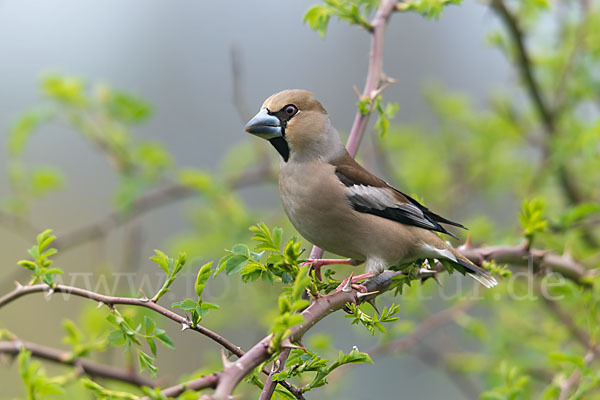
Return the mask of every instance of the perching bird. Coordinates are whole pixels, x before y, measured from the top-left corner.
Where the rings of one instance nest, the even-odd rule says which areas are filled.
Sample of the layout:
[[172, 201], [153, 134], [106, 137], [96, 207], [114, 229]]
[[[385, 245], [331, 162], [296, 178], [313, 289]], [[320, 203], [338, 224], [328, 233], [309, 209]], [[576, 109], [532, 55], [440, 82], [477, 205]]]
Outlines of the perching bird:
[[[279, 179], [280, 193], [284, 209], [295, 228], [306, 239], [325, 250], [338, 255], [351, 258], [346, 262], [355, 265], [366, 262], [366, 273], [361, 278], [379, 274], [390, 267], [404, 265], [420, 259], [445, 260], [458, 270], [469, 275], [487, 287], [495, 286], [497, 282], [489, 273], [474, 264], [439, 237], [435, 232], [453, 235], [440, 224], [447, 224], [465, 228], [460, 224], [446, 219], [434, 213], [409, 196], [392, 187], [357, 163], [348, 153], [338, 133], [331, 123], [326, 110], [313, 96], [311, 92], [300, 90], [286, 90], [270, 96], [263, 104], [260, 111], [245, 125], [245, 131], [269, 141], [281, 156]], [[342, 259], [331, 263], [343, 263]]]

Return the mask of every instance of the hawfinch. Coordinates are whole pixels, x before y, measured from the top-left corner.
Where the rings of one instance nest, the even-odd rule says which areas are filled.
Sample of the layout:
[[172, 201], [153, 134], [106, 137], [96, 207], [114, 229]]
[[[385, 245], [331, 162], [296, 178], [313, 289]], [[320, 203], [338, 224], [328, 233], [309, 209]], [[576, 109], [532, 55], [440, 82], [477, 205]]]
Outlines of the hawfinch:
[[[366, 262], [366, 272], [362, 278], [379, 274], [389, 267], [405, 265], [417, 260], [428, 259], [442, 260], [488, 287], [496, 286], [497, 282], [488, 272], [475, 265], [438, 236], [435, 232], [452, 235], [442, 224], [464, 227], [433, 212], [409, 196], [394, 188], [362, 167], [348, 153], [338, 133], [331, 123], [326, 110], [307, 90], [286, 90], [270, 96], [263, 104], [260, 110], [245, 126], [245, 131], [269, 141], [281, 156], [279, 179], [280, 194], [285, 212], [299, 233], [309, 241], [327, 251], [349, 258], [346, 262], [355, 265]], [[343, 259], [328, 264], [342, 264]]]

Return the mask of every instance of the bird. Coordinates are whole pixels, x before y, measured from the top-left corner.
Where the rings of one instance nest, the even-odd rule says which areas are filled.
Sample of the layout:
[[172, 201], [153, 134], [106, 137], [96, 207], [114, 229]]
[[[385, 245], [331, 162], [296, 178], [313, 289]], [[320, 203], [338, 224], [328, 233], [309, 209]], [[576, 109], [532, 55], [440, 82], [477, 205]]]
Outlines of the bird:
[[270, 142], [280, 155], [279, 186], [283, 208], [292, 224], [303, 237], [315, 245], [331, 253], [348, 258], [344, 260], [335, 259], [307, 260], [319, 264], [365, 264], [365, 273], [350, 278], [352, 283], [377, 275], [387, 269], [410, 264], [419, 260], [437, 260], [473, 278], [489, 289], [498, 283], [491, 274], [473, 263], [440, 237], [436, 232], [456, 237], [443, 224], [466, 229], [463, 225], [445, 218], [433, 212], [412, 197], [395, 188], [360, 165], [347, 151], [325, 108], [308, 90], [293, 89], [279, 92], [267, 98], [258, 112], [244, 127], [245, 131]]

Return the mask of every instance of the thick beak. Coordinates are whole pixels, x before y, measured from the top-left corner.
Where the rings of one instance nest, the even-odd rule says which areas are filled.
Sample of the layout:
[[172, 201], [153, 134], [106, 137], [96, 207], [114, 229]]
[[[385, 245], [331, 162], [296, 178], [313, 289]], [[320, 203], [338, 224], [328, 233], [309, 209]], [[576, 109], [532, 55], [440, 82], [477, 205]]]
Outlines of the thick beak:
[[269, 115], [266, 108], [264, 108], [251, 119], [246, 125], [244, 129], [247, 132], [268, 140], [278, 137], [282, 137], [281, 125], [279, 119], [273, 115]]

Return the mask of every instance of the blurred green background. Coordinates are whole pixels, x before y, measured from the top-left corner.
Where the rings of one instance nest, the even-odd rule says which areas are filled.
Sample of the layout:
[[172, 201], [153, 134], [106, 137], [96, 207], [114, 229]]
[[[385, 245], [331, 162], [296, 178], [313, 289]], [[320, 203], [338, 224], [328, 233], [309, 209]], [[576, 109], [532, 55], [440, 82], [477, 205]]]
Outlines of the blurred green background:
[[[332, 19], [324, 41], [301, 20], [314, 1], [206, 2], [172, 1], [0, 1], [0, 120], [3, 134], [0, 143], [0, 230], [2, 294], [12, 289], [14, 280], [27, 281], [26, 271], [16, 265], [34, 241], [33, 232], [54, 228], [60, 251], [54, 263], [65, 271], [62, 282], [79, 286], [88, 283], [102, 292], [129, 294], [145, 286], [148, 296], [161, 282], [161, 272], [147, 259], [157, 247], [171, 254], [187, 250], [189, 262], [165, 304], [191, 296], [198, 266], [218, 259], [235, 243], [250, 241], [249, 226], [259, 221], [284, 228], [286, 240], [295, 233], [281, 210], [275, 177], [279, 157], [266, 144], [244, 133], [241, 127], [270, 94], [290, 87], [313, 91], [344, 138], [350, 130], [357, 102], [352, 86], [363, 87], [367, 66], [370, 35], [355, 26]], [[598, 246], [584, 237], [598, 234], [597, 224], [588, 229], [587, 221], [597, 218], [599, 189], [598, 64], [600, 36], [597, 4], [571, 1], [509, 2], [529, 37], [535, 75], [550, 105], [557, 104], [556, 135], [544, 146], [544, 128], [526, 90], [521, 90], [518, 58], [500, 19], [488, 4], [471, 2], [446, 8], [437, 21], [412, 13], [393, 14], [386, 36], [384, 72], [398, 81], [383, 92], [384, 101], [400, 105], [385, 137], [369, 128], [357, 157], [366, 166], [443, 215], [466, 224], [475, 244], [519, 244], [523, 232], [518, 216], [523, 200], [536, 198], [545, 205], [551, 228], [536, 235], [536, 245], [561, 254], [566, 251], [590, 268], [598, 266]], [[586, 352], [569, 342], [568, 331], [550, 316], [539, 317], [539, 301], [517, 301], [506, 296], [506, 285], [485, 293], [485, 301], [426, 336], [406, 354], [377, 356], [374, 363], [344, 368], [322, 392], [308, 393], [307, 398], [366, 398], [374, 393], [383, 398], [397, 398], [400, 387], [404, 398], [478, 398], [481, 392], [542, 369], [551, 375], [519, 386], [518, 398], [555, 398], [558, 376], [569, 376], [574, 365], [550, 361], [548, 354], [561, 353], [582, 357]], [[444, 276], [442, 289], [430, 281], [398, 298], [386, 295], [377, 300], [381, 307], [394, 301], [401, 305], [400, 320], [378, 338], [349, 323], [341, 312], [330, 316], [311, 331], [304, 342], [330, 355], [357, 346], [362, 352], [412, 331], [428, 314], [446, 308], [473, 292], [472, 283], [458, 275]], [[265, 283], [244, 284], [236, 277], [221, 276], [205, 289], [208, 300], [222, 307], [203, 322], [246, 350], [264, 336], [277, 309], [278, 290]], [[28, 296], [0, 310], [0, 325], [25, 340], [63, 348], [61, 320], [70, 318], [89, 335], [102, 337], [107, 312], [84, 300]], [[173, 339], [178, 350], [159, 349], [159, 378], [168, 385], [188, 375], [220, 368], [218, 345], [164, 321], [162, 325]], [[60, 238], [86, 236], [79, 230], [117, 210], [126, 215], [138, 197], [175, 182], [186, 182], [194, 189], [190, 193], [114, 228], [109, 224], [101, 236], [61, 250]], [[590, 311], [576, 320], [596, 336], [596, 297], [566, 283], [566, 306]], [[24, 397], [16, 362], [0, 367], [1, 398]], [[585, 213], [562, 194], [558, 170], [567, 163], [584, 197]], [[103, 362], [122, 365], [130, 362], [117, 347], [92, 356]], [[83, 388], [75, 384], [66, 386], [68, 396], [85, 397]], [[49, 376], [66, 370], [47, 364]], [[241, 390], [247, 398], [257, 397], [248, 387]], [[517, 286], [517, 293], [526, 294], [527, 286]], [[341, 266], [337, 278], [350, 272]]]

